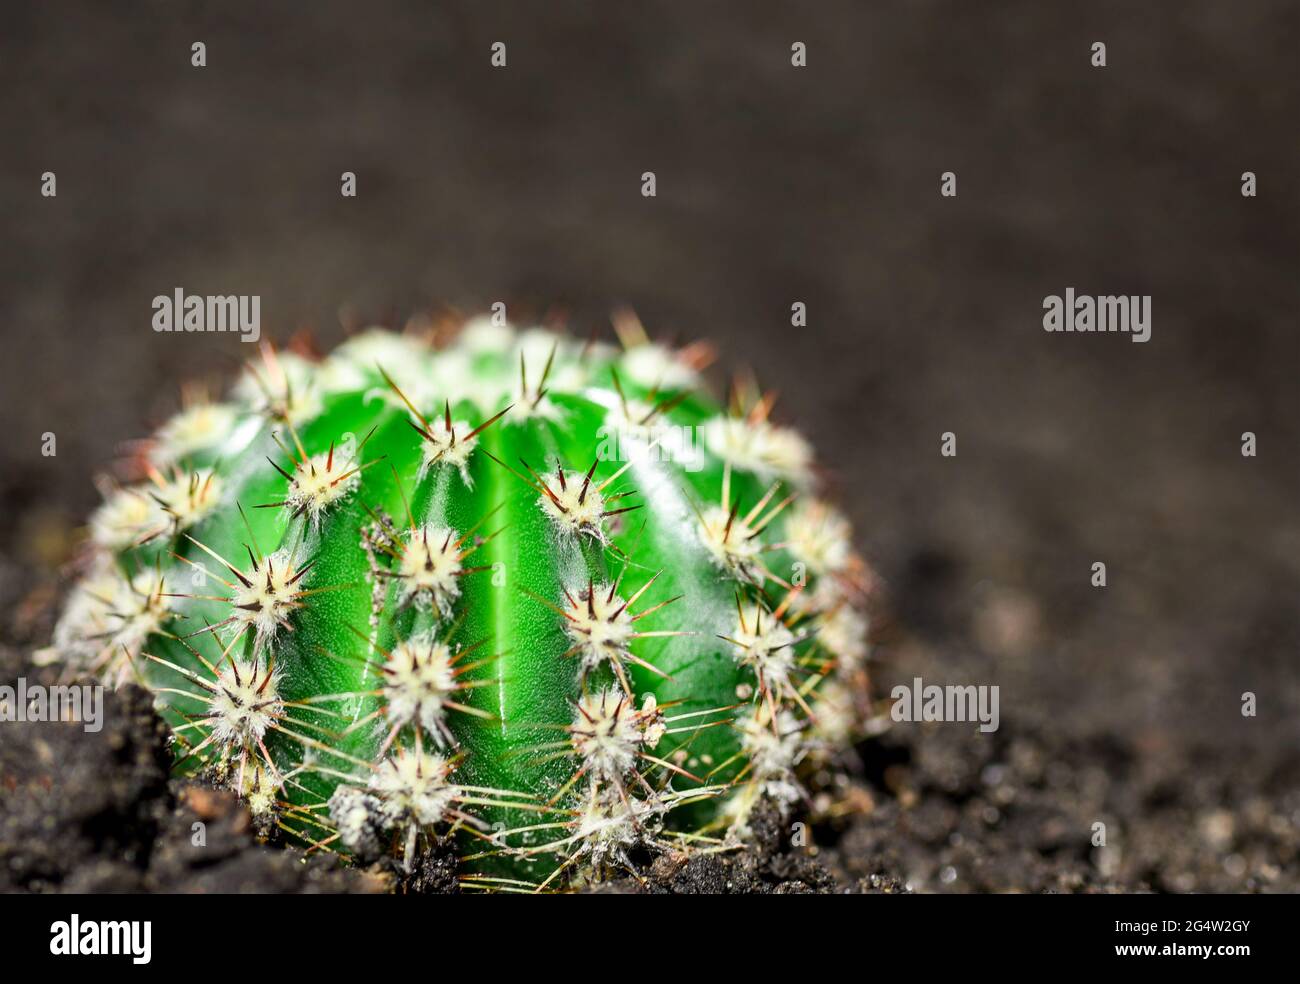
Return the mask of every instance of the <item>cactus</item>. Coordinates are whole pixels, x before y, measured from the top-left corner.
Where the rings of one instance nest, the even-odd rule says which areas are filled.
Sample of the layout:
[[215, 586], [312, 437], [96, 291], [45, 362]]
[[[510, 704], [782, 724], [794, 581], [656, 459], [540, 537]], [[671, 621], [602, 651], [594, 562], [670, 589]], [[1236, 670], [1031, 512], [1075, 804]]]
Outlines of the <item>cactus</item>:
[[85, 564], [43, 657], [117, 685], [130, 680], [150, 688], [174, 735], [177, 774], [201, 776], [244, 797], [263, 834], [368, 861], [385, 855], [406, 872], [431, 841], [458, 846], [464, 888], [547, 888], [632, 867], [634, 849], [724, 850], [742, 841], [753, 806], [765, 796], [788, 808], [801, 797], [800, 762], [846, 746], [865, 703], [864, 571], [843, 515], [817, 498], [811, 449], [798, 434], [769, 420], [773, 400], [742, 380], [723, 408], [703, 391], [700, 373], [710, 354], [702, 344], [675, 350], [649, 340], [632, 315], [616, 317], [622, 348], [475, 319], [446, 339], [370, 328], [320, 360], [266, 345], [224, 402], [189, 392], [182, 410], [132, 452], [133, 483], [104, 487], [105, 501], [91, 517]]

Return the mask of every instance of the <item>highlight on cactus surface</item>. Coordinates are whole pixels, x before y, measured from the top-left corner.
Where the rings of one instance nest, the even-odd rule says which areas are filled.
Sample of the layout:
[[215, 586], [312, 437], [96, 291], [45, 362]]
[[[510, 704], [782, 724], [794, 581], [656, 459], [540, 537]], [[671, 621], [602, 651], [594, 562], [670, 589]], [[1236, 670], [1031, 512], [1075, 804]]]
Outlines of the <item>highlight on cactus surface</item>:
[[184, 408], [132, 451], [135, 480], [109, 485], [89, 524], [89, 549], [44, 659], [118, 685], [132, 680], [150, 689], [173, 734], [176, 772], [228, 787], [245, 800], [263, 836], [410, 872], [431, 845], [456, 845], [463, 888], [517, 890], [564, 887], [631, 870], [646, 851], [726, 851], [743, 843], [760, 799], [790, 811], [807, 795], [803, 771], [851, 743], [866, 710], [865, 572], [842, 514], [818, 496], [818, 475], [808, 442], [771, 418], [773, 398], [742, 378], [722, 403], [710, 396], [700, 374], [711, 354], [702, 344], [675, 350], [650, 340], [633, 315], [617, 316], [618, 346], [476, 318], [448, 333], [367, 329], [321, 360], [265, 345], [225, 400], [188, 393]]

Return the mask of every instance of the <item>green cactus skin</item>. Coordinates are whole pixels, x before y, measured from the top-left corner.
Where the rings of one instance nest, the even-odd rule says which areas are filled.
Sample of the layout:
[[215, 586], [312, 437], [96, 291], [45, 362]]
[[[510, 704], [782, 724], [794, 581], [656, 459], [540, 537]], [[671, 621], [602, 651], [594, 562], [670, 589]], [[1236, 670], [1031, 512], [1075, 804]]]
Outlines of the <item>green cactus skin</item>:
[[140, 483], [110, 488], [93, 518], [85, 574], [72, 592], [45, 658], [118, 684], [131, 679], [150, 687], [175, 735], [178, 774], [199, 774], [244, 796], [264, 832], [363, 859], [389, 854], [409, 869], [424, 838], [457, 833], [466, 889], [548, 888], [629, 866], [633, 847], [724, 849], [744, 837], [748, 812], [763, 793], [788, 806], [801, 796], [795, 767], [850, 742], [864, 701], [865, 618], [860, 601], [864, 574], [842, 515], [815, 498], [811, 451], [797, 433], [769, 422], [770, 400], [739, 384], [726, 410], [700, 391], [700, 346], [676, 352], [649, 341], [633, 317], [619, 316], [622, 349], [475, 319], [438, 347], [418, 335], [368, 329], [319, 362], [265, 346], [225, 403], [194, 399], [136, 454]]

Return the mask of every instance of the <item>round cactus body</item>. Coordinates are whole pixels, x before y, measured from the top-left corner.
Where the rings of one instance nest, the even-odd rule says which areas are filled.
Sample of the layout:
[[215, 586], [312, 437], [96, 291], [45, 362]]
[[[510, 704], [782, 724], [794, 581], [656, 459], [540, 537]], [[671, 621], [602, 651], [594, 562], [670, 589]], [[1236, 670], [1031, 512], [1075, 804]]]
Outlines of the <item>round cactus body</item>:
[[352, 338], [321, 361], [265, 348], [225, 401], [192, 400], [136, 454], [140, 482], [113, 486], [90, 522], [90, 551], [46, 656], [118, 684], [131, 679], [150, 688], [175, 735], [177, 769], [227, 786], [245, 798], [264, 832], [369, 861], [387, 854], [409, 869], [427, 840], [456, 834], [466, 888], [536, 888], [629, 866], [633, 850], [670, 844], [721, 848], [743, 836], [749, 811], [763, 795], [789, 806], [800, 797], [800, 761], [849, 741], [862, 702], [866, 629], [860, 601], [862, 572], [845, 518], [817, 497], [811, 450], [798, 433], [769, 421], [770, 400], [742, 385], [724, 409], [700, 389], [701, 348], [674, 351], [651, 342], [625, 317], [620, 348], [474, 320], [446, 344], [374, 328]]

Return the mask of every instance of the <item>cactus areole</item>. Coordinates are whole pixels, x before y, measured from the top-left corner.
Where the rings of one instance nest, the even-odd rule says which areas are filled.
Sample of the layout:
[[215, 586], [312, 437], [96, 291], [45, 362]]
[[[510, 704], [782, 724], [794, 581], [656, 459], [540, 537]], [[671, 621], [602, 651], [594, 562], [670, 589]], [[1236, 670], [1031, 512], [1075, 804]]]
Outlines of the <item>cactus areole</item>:
[[191, 398], [133, 457], [139, 481], [104, 486], [105, 501], [91, 518], [88, 557], [44, 656], [77, 673], [148, 686], [173, 732], [177, 771], [228, 787], [245, 799], [263, 834], [368, 862], [387, 855], [408, 872], [434, 840], [458, 846], [464, 888], [555, 888], [625, 869], [645, 849], [724, 850], [744, 841], [750, 812], [762, 796], [791, 808], [802, 798], [801, 763], [847, 744], [862, 706], [866, 625], [859, 594], [864, 575], [843, 516], [818, 498], [811, 449], [797, 433], [770, 420], [771, 399], [739, 382], [724, 407], [702, 389], [703, 346], [672, 350], [649, 340], [633, 317], [619, 317], [620, 347], [473, 319], [440, 345], [413, 334], [371, 328], [319, 360], [265, 346], [226, 399]]

